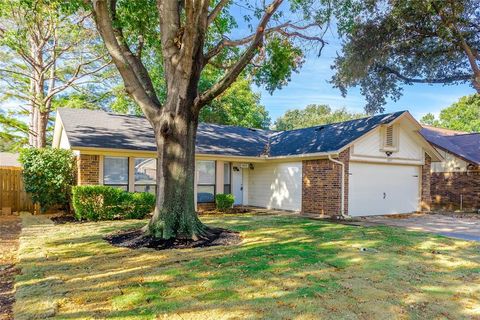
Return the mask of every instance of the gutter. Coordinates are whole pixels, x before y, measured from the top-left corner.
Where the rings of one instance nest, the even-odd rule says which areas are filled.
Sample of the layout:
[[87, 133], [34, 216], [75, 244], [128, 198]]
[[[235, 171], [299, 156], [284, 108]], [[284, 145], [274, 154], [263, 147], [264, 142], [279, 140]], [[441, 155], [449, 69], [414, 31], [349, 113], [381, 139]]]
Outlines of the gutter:
[[332, 162], [340, 165], [341, 167], [341, 214], [342, 218], [346, 219], [347, 217], [345, 214], [345, 164], [342, 162], [338, 160], [333, 159], [330, 153], [328, 156], [328, 159]]

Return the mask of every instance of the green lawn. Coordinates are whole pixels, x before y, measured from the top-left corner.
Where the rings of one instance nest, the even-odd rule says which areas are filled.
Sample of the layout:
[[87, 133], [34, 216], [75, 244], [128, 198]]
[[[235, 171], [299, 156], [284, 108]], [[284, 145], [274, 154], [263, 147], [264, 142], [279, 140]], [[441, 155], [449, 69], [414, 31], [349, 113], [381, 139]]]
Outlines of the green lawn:
[[285, 216], [202, 216], [207, 224], [225, 227], [240, 231], [243, 237], [242, 245], [199, 249], [156, 251], [150, 249], [132, 250], [113, 247], [102, 240], [102, 236], [120, 228], [130, 228], [146, 222], [126, 221], [53, 225], [44, 217], [25, 217], [20, 249], [20, 266], [23, 272], [16, 280], [17, 289], [15, 310], [16, 320], [52, 316], [63, 319], [94, 319], [105, 318], [128, 319], [393, 319], [443, 319], [480, 318], [480, 244], [386, 227], [370, 228], [356, 227]]

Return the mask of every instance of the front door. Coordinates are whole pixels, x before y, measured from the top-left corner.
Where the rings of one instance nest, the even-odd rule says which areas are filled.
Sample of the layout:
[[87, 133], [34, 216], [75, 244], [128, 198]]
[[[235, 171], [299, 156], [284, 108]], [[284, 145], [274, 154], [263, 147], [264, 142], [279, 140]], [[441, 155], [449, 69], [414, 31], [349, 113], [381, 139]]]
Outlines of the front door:
[[242, 205], [243, 203], [243, 170], [238, 164], [234, 164], [232, 167], [232, 186], [233, 194], [235, 199], [234, 204], [237, 205]]

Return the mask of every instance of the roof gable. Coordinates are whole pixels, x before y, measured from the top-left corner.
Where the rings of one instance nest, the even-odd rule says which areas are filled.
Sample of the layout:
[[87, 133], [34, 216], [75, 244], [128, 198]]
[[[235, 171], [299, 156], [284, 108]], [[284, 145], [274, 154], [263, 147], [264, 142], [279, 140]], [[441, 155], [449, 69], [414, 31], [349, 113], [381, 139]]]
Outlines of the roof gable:
[[[338, 123], [287, 131], [273, 131], [204, 123], [199, 124], [196, 143], [196, 154], [257, 157], [262, 156], [275, 157], [301, 155], [317, 153], [331, 153], [341, 149], [378, 126], [392, 122], [406, 112], [402, 111], [390, 114], [380, 115]], [[144, 117], [121, 115], [99, 111], [60, 108], [58, 113], [72, 148], [78, 147], [114, 149], [127, 149], [139, 151], [156, 151], [154, 134], [150, 124]]]
[[436, 146], [473, 164], [480, 165], [480, 133], [471, 133], [455, 132], [451, 130], [445, 130], [429, 127], [424, 127], [421, 132], [425, 139]]

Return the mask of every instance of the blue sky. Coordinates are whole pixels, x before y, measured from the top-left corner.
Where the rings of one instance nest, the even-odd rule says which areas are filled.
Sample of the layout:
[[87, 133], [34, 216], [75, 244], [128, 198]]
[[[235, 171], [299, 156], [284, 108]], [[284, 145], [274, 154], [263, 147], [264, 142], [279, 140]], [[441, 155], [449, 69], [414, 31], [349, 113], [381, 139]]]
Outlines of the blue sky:
[[[350, 112], [362, 112], [365, 101], [357, 88], [351, 89], [344, 99], [339, 90], [334, 88], [328, 82], [334, 72], [329, 68], [333, 62], [336, 52], [340, 52], [340, 40], [336, 39], [331, 35], [329, 40], [330, 44], [326, 46], [320, 58], [315, 53], [309, 54], [305, 63], [299, 73], [293, 75], [290, 83], [280, 90], [276, 91], [271, 95], [261, 88], [257, 88], [261, 93], [261, 102], [269, 112], [273, 122], [278, 117], [285, 113], [288, 109], [303, 108], [309, 104], [326, 104], [334, 108], [346, 107]], [[475, 93], [468, 84], [451, 86], [417, 84], [404, 87], [404, 94], [398, 102], [389, 101], [386, 107], [386, 113], [402, 110], [408, 110], [418, 119], [430, 112], [437, 115], [441, 109], [458, 100], [462, 96]]]
[[[336, 33], [334, 23], [327, 32], [325, 38], [329, 43], [324, 49], [320, 58], [315, 51], [307, 55], [306, 61], [299, 73], [293, 75], [290, 83], [280, 90], [275, 91], [272, 96], [260, 87], [255, 89], [261, 92], [261, 102], [267, 109], [273, 122], [286, 111], [290, 109], [303, 108], [309, 104], [326, 104], [334, 108], [346, 107], [350, 112], [362, 112], [365, 101], [358, 88], [349, 89], [347, 97], [343, 98], [339, 90], [334, 88], [328, 82], [334, 74], [330, 67], [333, 63], [334, 59], [341, 50], [341, 40]], [[438, 115], [441, 109], [448, 106], [463, 96], [475, 93], [474, 89], [467, 84], [446, 86], [438, 85], [415, 84], [404, 87], [404, 93], [398, 102], [389, 101], [385, 108], [386, 113], [402, 110], [409, 110], [415, 118], [419, 119], [429, 112]], [[242, 20], [243, 14], [252, 14], [249, 10], [237, 5], [232, 13], [237, 19], [239, 26], [232, 34], [232, 38], [237, 38], [239, 34], [244, 36], [250, 32]]]

